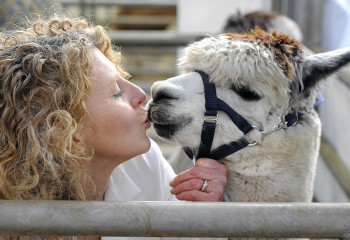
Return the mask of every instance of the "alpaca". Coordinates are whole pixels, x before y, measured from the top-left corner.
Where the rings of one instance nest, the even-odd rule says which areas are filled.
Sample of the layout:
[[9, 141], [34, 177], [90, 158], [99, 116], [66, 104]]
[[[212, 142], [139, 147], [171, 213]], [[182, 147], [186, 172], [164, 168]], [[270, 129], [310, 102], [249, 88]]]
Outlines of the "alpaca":
[[[350, 48], [343, 49], [309, 56], [304, 56], [301, 44], [285, 34], [276, 32], [268, 33], [260, 29], [240, 34], [228, 33], [215, 36], [209, 36], [186, 47], [184, 55], [178, 62], [184, 74], [162, 81], [155, 82], [151, 89], [152, 99], [148, 102], [149, 119], [152, 123], [157, 134], [165, 140], [177, 143], [193, 152], [198, 157], [203, 145], [209, 145], [203, 156], [215, 158], [228, 167], [227, 183], [224, 195], [224, 201], [254, 202], [311, 202], [313, 194], [313, 183], [320, 142], [321, 124], [313, 106], [320, 83], [350, 61]], [[217, 110], [216, 116], [205, 116], [207, 109], [205, 81], [209, 81], [216, 91], [220, 104], [226, 103], [237, 115], [230, 117], [225, 111]], [[203, 142], [202, 131], [208, 122], [214, 126], [213, 141], [209, 143]], [[243, 120], [249, 128], [242, 130], [240, 125]]]
[[[277, 13], [265, 11], [253, 11], [255, 12], [250, 12], [243, 15], [239, 12], [228, 17], [224, 25], [222, 33], [232, 32], [230, 33], [241, 33], [249, 31], [253, 29], [257, 26], [263, 30], [270, 33], [274, 30], [285, 33], [300, 42], [302, 41], [303, 37], [301, 30], [296, 22], [286, 16], [277, 14]], [[190, 160], [186, 154], [183, 150], [181, 146], [177, 145], [174, 150], [172, 154], [168, 157], [168, 161], [171, 165], [176, 173], [179, 173], [189, 168], [193, 165], [190, 161], [185, 161], [186, 159]], [[309, 55], [314, 54], [313, 52], [303, 45], [304, 54]]]

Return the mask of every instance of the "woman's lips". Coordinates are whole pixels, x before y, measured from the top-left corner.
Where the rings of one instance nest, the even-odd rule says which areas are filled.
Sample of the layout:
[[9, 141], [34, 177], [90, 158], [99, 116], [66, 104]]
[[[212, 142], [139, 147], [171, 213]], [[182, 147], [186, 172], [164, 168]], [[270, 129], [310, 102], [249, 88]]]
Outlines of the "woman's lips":
[[151, 127], [151, 124], [148, 120], [147, 118], [143, 124], [145, 127], [147, 129]]

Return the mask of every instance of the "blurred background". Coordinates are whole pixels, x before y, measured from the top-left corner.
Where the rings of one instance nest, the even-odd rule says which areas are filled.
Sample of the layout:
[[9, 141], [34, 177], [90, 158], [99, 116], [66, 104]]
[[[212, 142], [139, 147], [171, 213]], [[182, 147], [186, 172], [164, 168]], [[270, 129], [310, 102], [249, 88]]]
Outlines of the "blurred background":
[[[247, 1], [235, 0], [62, 0], [58, 1], [50, 0], [0, 0], [0, 26], [5, 27], [12, 22], [19, 24], [33, 14], [47, 14], [55, 9], [63, 12], [71, 17], [84, 17], [95, 23], [108, 28], [108, 33], [114, 44], [119, 47], [126, 61], [126, 69], [133, 76], [131, 80], [149, 94], [150, 87], [154, 81], [167, 79], [179, 73], [176, 66], [176, 62], [184, 46], [205, 34], [216, 34], [224, 32], [228, 19], [233, 15], [242, 15], [256, 11], [272, 12], [288, 17], [295, 26], [291, 26], [284, 22], [277, 22], [279, 27], [292, 30], [288, 33], [302, 42], [308, 52], [320, 52], [350, 46], [350, 0], [251, 0]], [[324, 202], [350, 202], [350, 128], [346, 119], [350, 119], [350, 71], [346, 69], [328, 82], [322, 91], [326, 101], [318, 107], [322, 123], [322, 143], [320, 157], [318, 162], [315, 186], [315, 201]], [[173, 145], [163, 142], [155, 136], [154, 131], [150, 128], [149, 135], [157, 141], [166, 157], [170, 158], [175, 150]]]

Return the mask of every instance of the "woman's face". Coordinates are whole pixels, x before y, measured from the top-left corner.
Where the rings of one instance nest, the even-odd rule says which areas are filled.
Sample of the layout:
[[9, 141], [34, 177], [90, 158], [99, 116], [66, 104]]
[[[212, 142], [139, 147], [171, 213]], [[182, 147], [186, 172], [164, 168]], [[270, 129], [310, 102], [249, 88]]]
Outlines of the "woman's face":
[[145, 94], [140, 88], [128, 81], [122, 78], [111, 61], [104, 56], [101, 51], [95, 49], [92, 51], [93, 63], [93, 77], [91, 93], [86, 102], [86, 106], [88, 111], [88, 117], [87, 122], [79, 133], [85, 146], [90, 147], [94, 149], [93, 159], [100, 159], [115, 160], [122, 162], [147, 151], [150, 147], [150, 141], [145, 131], [151, 126], [147, 119], [147, 111], [141, 107], [146, 98]]

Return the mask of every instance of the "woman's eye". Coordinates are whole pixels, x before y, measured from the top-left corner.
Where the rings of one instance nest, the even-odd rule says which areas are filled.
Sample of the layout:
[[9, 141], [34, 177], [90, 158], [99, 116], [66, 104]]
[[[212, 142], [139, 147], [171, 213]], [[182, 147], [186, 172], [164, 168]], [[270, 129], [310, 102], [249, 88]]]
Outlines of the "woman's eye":
[[245, 100], [250, 101], [256, 101], [261, 99], [261, 98], [256, 92], [252, 91], [248, 88], [243, 86], [240, 87], [232, 86], [231, 89], [236, 92], [239, 96]]
[[113, 96], [113, 97], [118, 98], [122, 96], [123, 92], [124, 91], [120, 89], [120, 90], [117, 91]]

